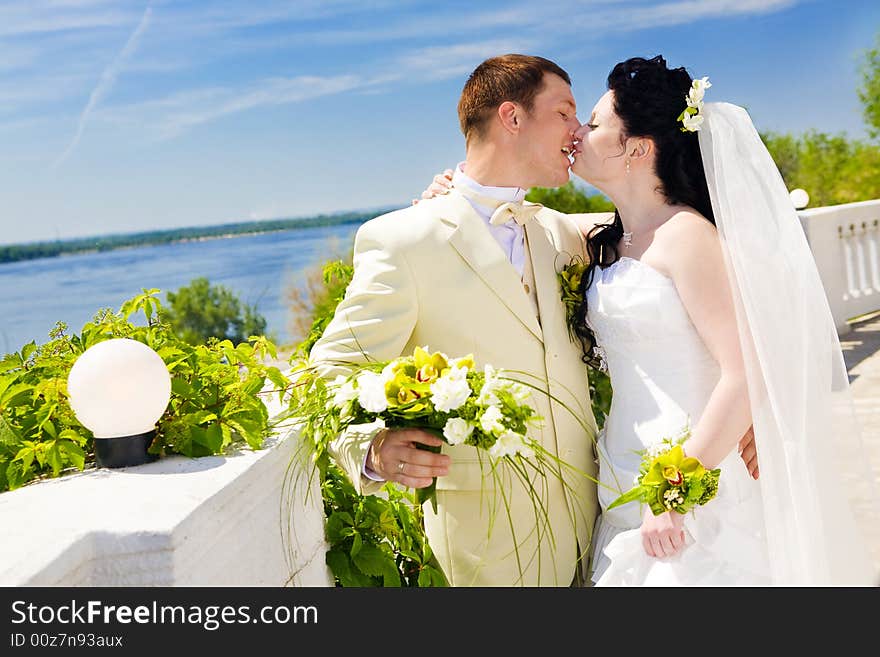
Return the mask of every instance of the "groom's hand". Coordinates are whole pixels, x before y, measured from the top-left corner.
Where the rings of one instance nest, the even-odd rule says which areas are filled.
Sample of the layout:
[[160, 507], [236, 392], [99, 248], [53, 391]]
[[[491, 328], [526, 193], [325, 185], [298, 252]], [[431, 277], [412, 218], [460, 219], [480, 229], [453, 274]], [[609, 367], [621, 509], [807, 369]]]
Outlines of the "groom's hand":
[[747, 468], [749, 473], [754, 479], [758, 478], [759, 474], [757, 456], [753, 426], [750, 426], [747, 432], [740, 440], [738, 444], [738, 451]]
[[423, 488], [429, 486], [434, 478], [448, 474], [450, 459], [448, 455], [423, 450], [416, 447], [416, 442], [433, 447], [439, 447], [444, 443], [440, 438], [419, 429], [400, 429], [398, 430], [383, 430], [374, 438], [369, 451], [368, 464], [373, 471], [387, 481], [394, 481], [412, 488]]

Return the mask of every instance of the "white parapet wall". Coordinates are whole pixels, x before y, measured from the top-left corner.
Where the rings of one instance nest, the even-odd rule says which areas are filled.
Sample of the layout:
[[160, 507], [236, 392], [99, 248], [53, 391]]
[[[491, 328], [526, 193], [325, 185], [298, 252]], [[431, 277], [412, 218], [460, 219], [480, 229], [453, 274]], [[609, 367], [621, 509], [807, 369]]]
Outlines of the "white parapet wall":
[[40, 482], [0, 494], [0, 526], [4, 527], [0, 547], [0, 586], [333, 586], [333, 579], [325, 563], [324, 515], [318, 480], [296, 465], [287, 470], [296, 449], [296, 437], [280, 432], [268, 439], [265, 449], [192, 459], [180, 456], [167, 457], [145, 465], [114, 470], [96, 469]]
[[862, 202], [802, 210], [798, 213], [812, 251], [829, 303], [839, 335], [843, 335], [850, 331], [848, 320], [880, 309], [880, 199]]

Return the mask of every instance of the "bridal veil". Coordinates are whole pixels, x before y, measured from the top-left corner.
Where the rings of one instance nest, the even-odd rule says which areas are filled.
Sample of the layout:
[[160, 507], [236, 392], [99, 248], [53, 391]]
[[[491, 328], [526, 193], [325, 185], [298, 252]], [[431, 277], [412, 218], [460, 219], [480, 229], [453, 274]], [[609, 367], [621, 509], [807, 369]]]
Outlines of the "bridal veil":
[[725, 103], [705, 103], [705, 121], [698, 136], [716, 224], [723, 248], [736, 305], [738, 326], [745, 362], [760, 471], [760, 483], [773, 583], [787, 586], [877, 585], [880, 580], [852, 510], [851, 496], [856, 492], [877, 510], [875, 475], [863, 449], [841, 348], [824, 289], [801, 224], [779, 171], [743, 108]]

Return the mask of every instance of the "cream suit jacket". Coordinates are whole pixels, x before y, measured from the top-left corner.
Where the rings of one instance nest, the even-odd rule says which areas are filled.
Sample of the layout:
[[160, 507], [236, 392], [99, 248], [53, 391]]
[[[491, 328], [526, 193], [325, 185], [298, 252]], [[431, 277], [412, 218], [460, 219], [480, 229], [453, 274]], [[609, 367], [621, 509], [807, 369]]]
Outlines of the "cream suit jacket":
[[[594, 445], [596, 426], [590, 403], [587, 372], [579, 346], [570, 340], [556, 272], [575, 255], [584, 256], [583, 240], [572, 217], [544, 208], [524, 227], [534, 274], [540, 319], [536, 315], [517, 273], [472, 206], [455, 189], [448, 193], [363, 223], [355, 238], [353, 279], [331, 322], [311, 352], [312, 363], [321, 363], [327, 377], [341, 372], [337, 362], [364, 363], [364, 353], [377, 360], [390, 360], [421, 346], [454, 357], [472, 353], [477, 364], [530, 372], [550, 395], [532, 394], [543, 426], [529, 432], [543, 447], [579, 471], [566, 471], [564, 487], [553, 474], [541, 480], [532, 477], [544, 509], [536, 511], [523, 484], [502, 467], [500, 481], [491, 475], [485, 454], [469, 446], [442, 446], [452, 460], [448, 476], [437, 478], [437, 514], [425, 504], [427, 538], [452, 586], [569, 586], [578, 567], [585, 573], [587, 552], [597, 510]], [[362, 476], [362, 465], [376, 429], [364, 426], [342, 434], [333, 444], [333, 456], [362, 494], [374, 493], [382, 485]]]

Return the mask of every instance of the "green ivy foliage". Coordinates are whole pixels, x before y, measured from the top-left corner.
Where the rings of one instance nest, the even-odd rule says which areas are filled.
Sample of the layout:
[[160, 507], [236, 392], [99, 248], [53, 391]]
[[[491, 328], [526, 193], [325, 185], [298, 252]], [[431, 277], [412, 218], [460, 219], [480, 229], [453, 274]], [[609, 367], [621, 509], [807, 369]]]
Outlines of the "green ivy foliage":
[[[211, 339], [200, 345], [191, 345], [161, 319], [163, 309], [156, 289], [144, 289], [142, 294], [124, 302], [118, 312], [103, 308], [76, 334], [68, 333], [68, 326], [58, 322], [45, 344], [28, 343], [20, 351], [8, 354], [0, 362], [0, 491], [17, 488], [33, 480], [82, 470], [94, 462], [94, 441], [92, 433], [77, 420], [67, 398], [67, 377], [74, 362], [89, 347], [112, 338], [131, 338], [152, 347], [168, 366], [172, 381], [171, 401], [157, 424], [156, 436], [149, 450], [155, 454], [180, 454], [193, 457], [224, 453], [230, 446], [243, 444], [257, 450], [270, 432], [267, 409], [260, 395], [268, 380], [278, 389], [285, 389], [290, 383], [277, 367], [264, 365], [267, 357], [277, 358], [276, 346], [264, 336], [252, 336], [245, 342]], [[147, 324], [137, 326], [131, 320], [133, 315], [142, 314]]]
[[327, 469], [322, 485], [326, 526], [326, 537], [330, 547], [326, 555], [326, 562], [341, 587], [444, 587], [448, 583], [432, 552], [423, 529], [421, 508], [416, 502], [414, 495], [391, 484], [383, 485], [383, 495], [359, 496], [345, 474], [334, 465]]

